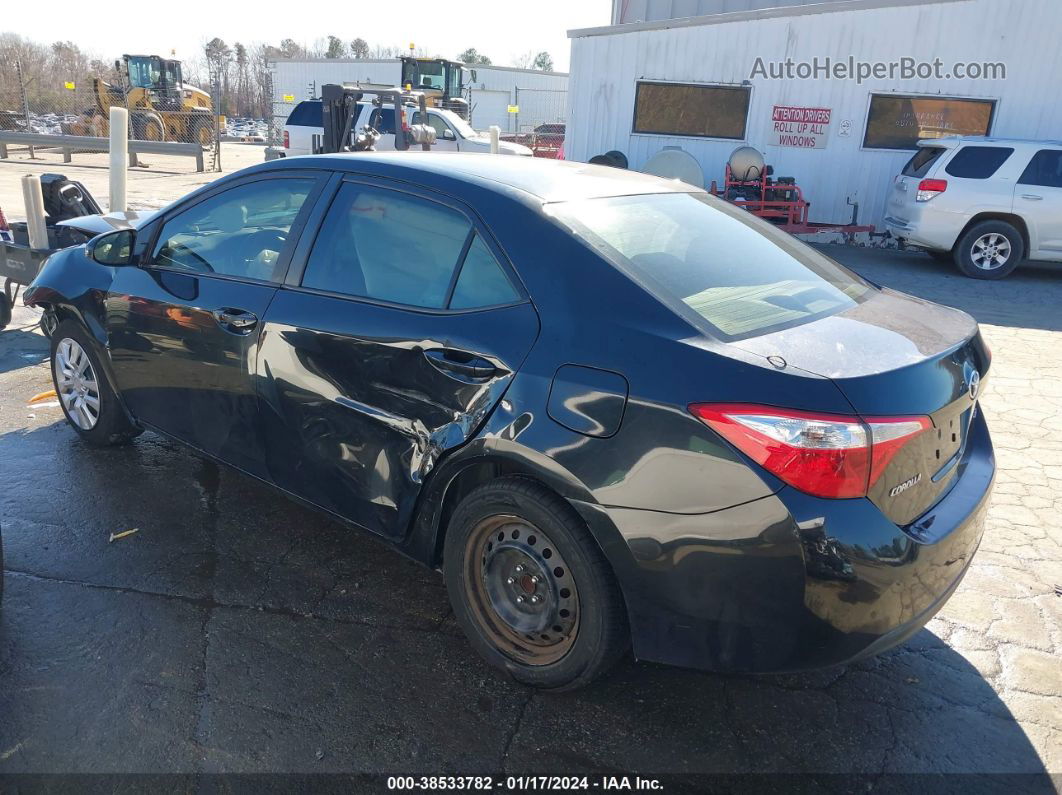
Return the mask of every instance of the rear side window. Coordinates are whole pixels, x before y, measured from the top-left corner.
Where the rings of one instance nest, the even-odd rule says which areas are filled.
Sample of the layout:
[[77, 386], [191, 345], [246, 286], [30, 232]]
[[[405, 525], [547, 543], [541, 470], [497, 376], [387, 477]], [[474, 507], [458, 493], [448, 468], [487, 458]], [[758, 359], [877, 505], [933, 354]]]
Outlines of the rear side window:
[[1010, 156], [1014, 152], [1013, 148], [986, 146], [968, 146], [959, 150], [949, 162], [945, 168], [945, 172], [954, 177], [974, 179], [987, 179], [994, 175]]
[[1032, 159], [1019, 180], [1019, 184], [1033, 185], [1049, 187], [1062, 187], [1062, 150], [1040, 150]]
[[671, 308], [713, 336], [730, 342], [798, 325], [850, 309], [873, 293], [871, 285], [825, 256], [746, 211], [701, 194], [654, 194], [577, 201], [548, 205], [546, 210]]
[[903, 176], [920, 178], [925, 176], [932, 166], [945, 150], [940, 147], [922, 147], [908, 162], [901, 172]]
[[322, 104], [320, 101], [304, 101], [299, 103], [288, 117], [287, 124], [293, 126], [323, 127]]
[[504, 271], [480, 236], [476, 234], [464, 260], [449, 306], [453, 309], [464, 309], [478, 307], [495, 306], [514, 302], [520, 298]]
[[461, 213], [444, 205], [401, 192], [345, 183], [332, 203], [309, 257], [302, 282], [304, 287], [395, 304], [430, 309], [463, 309], [510, 303], [520, 297], [497, 261], [475, 233], [468, 219]]

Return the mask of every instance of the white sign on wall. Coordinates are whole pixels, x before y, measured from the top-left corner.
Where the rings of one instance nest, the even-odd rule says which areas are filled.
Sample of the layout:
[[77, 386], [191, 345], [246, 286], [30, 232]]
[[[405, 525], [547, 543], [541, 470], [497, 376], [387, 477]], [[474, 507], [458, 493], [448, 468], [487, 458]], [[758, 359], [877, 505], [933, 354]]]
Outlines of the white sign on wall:
[[767, 145], [801, 148], [825, 148], [827, 141], [832, 109], [775, 105], [773, 109], [772, 120], [772, 135]]

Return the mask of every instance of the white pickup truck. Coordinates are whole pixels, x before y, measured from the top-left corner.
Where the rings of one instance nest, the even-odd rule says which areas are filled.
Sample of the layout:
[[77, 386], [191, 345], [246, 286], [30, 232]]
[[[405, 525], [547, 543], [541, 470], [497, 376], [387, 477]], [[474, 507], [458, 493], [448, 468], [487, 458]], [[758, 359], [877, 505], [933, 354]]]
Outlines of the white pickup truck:
[[[421, 112], [412, 105], [405, 109], [411, 124], [428, 124], [436, 130], [436, 141], [431, 151], [490, 152], [490, 140], [486, 133], [478, 132], [459, 116], [451, 111], [439, 108], [428, 108], [426, 120], [421, 118]], [[322, 104], [320, 100], [305, 100], [297, 105], [289, 116], [283, 129], [284, 156], [311, 155], [313, 135], [323, 135]], [[358, 102], [359, 115], [352, 126], [352, 130], [359, 130], [368, 124], [382, 134], [375, 147], [378, 151], [394, 150], [395, 112], [392, 107], [378, 107], [366, 102]], [[499, 144], [499, 154], [532, 156], [531, 148], [502, 140]]]

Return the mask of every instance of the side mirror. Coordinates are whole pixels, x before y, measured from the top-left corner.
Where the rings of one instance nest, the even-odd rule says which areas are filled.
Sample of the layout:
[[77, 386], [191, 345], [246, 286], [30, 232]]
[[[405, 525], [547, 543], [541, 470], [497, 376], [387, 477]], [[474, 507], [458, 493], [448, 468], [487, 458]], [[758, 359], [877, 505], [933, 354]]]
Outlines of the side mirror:
[[443, 140], [452, 141], [456, 141], [456, 134], [451, 129], [447, 129], [443, 131], [441, 136]]
[[471, 82], [476, 83], [474, 82], [478, 82], [477, 73], [476, 69], [472, 69], [471, 71], [470, 69]]
[[110, 266], [123, 266], [132, 264], [132, 257], [133, 249], [136, 239], [136, 234], [134, 230], [128, 229], [109, 232], [95, 237], [86, 244], [88, 256], [99, 264]]

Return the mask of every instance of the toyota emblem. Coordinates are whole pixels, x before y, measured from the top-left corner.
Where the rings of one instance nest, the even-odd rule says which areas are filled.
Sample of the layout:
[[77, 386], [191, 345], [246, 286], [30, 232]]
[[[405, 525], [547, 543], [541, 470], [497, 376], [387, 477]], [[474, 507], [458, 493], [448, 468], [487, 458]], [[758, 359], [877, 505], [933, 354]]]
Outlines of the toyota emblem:
[[975, 370], [973, 370], [969, 378], [968, 392], [971, 400], [976, 400], [978, 395], [980, 383], [980, 374]]

